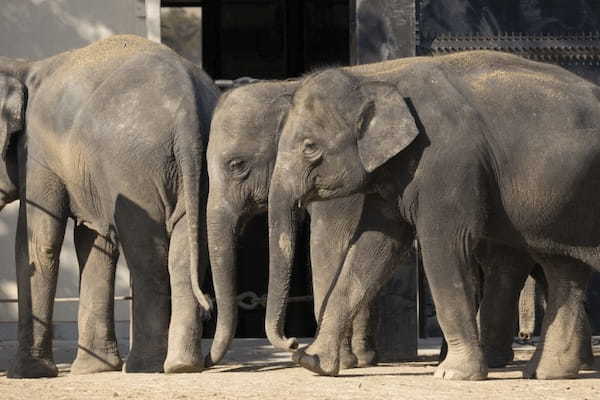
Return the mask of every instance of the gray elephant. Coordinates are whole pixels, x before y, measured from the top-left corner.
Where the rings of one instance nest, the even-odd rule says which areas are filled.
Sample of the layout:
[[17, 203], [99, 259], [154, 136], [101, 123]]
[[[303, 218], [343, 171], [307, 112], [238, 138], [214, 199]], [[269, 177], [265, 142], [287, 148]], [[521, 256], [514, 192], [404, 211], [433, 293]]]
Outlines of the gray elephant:
[[[384, 73], [361, 75], [338, 69], [325, 70], [306, 79], [294, 95], [293, 105], [282, 131], [269, 194], [270, 268], [273, 272], [267, 308], [281, 308], [287, 293], [277, 288], [284, 287], [294, 251], [294, 222], [298, 202], [303, 204], [360, 193], [378, 192], [399, 210], [405, 225], [413, 227], [422, 245], [424, 265], [438, 313], [438, 319], [449, 344], [448, 357], [437, 367], [436, 376], [448, 379], [475, 380], [487, 377], [487, 368], [477, 329], [475, 306], [477, 279], [474, 261], [510, 251], [526, 253], [542, 266], [548, 281], [549, 302], [542, 329], [543, 339], [523, 375], [542, 379], [575, 377], [581, 365], [590, 327], [582, 304], [591, 267], [600, 268], [599, 249], [596, 238], [600, 236], [598, 193], [591, 182], [599, 180], [600, 131], [600, 88], [561, 68], [495, 52], [469, 52], [440, 57], [409, 58]], [[339, 332], [368, 292], [381, 283], [382, 270], [355, 270], [337, 280], [324, 311], [336, 310], [324, 318], [314, 342], [296, 356], [301, 365], [322, 373], [337, 374], [330, 361], [340, 341], [320, 332]]]
[[[215, 110], [207, 154], [210, 187], [207, 214], [210, 257], [218, 310], [218, 331], [225, 335], [217, 335], [209, 363], [217, 363], [225, 352], [235, 332], [237, 314], [235, 277], [236, 241], [246, 220], [257, 213], [266, 211], [270, 179], [276, 155], [280, 124], [291, 105], [290, 100], [300, 81], [267, 81], [249, 84], [226, 92], [221, 98]], [[375, 195], [358, 194], [349, 198], [311, 204], [307, 209], [311, 219], [310, 253], [313, 275], [314, 309], [317, 320], [321, 318], [321, 310], [332, 282], [342, 266], [358, 262], [383, 264], [380, 268], [390, 269], [398, 255], [398, 243], [402, 233], [389, 221], [379, 225], [371, 220], [368, 224], [360, 219], [364, 208], [383, 222], [394, 217], [395, 212]], [[340, 349], [340, 368], [371, 365], [375, 358], [369, 323], [369, 304], [364, 304], [358, 312]], [[274, 332], [283, 330], [283, 324], [265, 327], [270, 338]], [[365, 258], [374, 249], [378, 249], [379, 257], [373, 259]], [[288, 343], [285, 347], [295, 347], [295, 343]]]
[[[210, 305], [200, 289], [200, 277], [206, 268], [204, 220], [207, 189], [204, 155], [211, 115], [219, 93], [205, 73], [166, 47], [135, 36], [115, 36], [86, 47], [36, 62], [4, 62], [0, 76], [0, 144], [5, 162], [1, 171], [4, 201], [21, 199], [17, 232], [17, 274], [19, 297], [19, 346], [16, 360], [8, 373], [8, 377], [32, 377], [55, 376], [57, 372], [52, 356], [52, 313], [60, 251], [67, 219], [72, 218], [88, 229], [81, 237], [82, 246], [104, 255], [107, 272], [115, 268], [117, 242], [121, 244], [132, 276], [133, 292], [133, 332], [131, 352], [124, 367], [126, 371], [196, 371], [203, 368], [200, 341], [202, 334], [201, 319]], [[93, 281], [85, 278], [85, 269], [82, 291], [92, 296], [97, 288]], [[113, 285], [106, 277], [99, 276], [100, 286]], [[105, 351], [109, 357], [115, 351], [108, 345]], [[88, 321], [82, 320], [83, 329], [90, 329]], [[80, 261], [85, 262], [85, 252], [80, 252]]]

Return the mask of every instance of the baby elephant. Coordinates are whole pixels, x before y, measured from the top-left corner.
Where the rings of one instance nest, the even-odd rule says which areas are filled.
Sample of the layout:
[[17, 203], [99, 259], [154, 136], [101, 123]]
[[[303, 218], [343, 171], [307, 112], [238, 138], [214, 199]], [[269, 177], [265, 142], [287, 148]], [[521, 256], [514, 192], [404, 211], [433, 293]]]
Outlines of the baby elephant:
[[[116, 258], [117, 242], [121, 244], [132, 275], [134, 324], [131, 351], [125, 366], [126, 371], [156, 371], [177, 372], [201, 370], [204, 365], [200, 347], [202, 332], [201, 320], [210, 305], [200, 289], [200, 276], [207, 267], [204, 230], [207, 181], [203, 165], [211, 114], [219, 92], [205, 73], [164, 46], [133, 36], [115, 36], [86, 47], [36, 62], [0, 62], [0, 145], [4, 162], [0, 173], [5, 189], [1, 192], [7, 202], [17, 197], [21, 200], [17, 233], [17, 275], [19, 295], [19, 347], [16, 360], [8, 373], [9, 377], [32, 377], [55, 376], [57, 372], [52, 356], [52, 313], [60, 251], [67, 219], [71, 217], [89, 229], [84, 246], [107, 254], [106, 267], [110, 271]], [[93, 283], [84, 280], [82, 289], [93, 290]], [[103, 288], [113, 282], [98, 282]]]

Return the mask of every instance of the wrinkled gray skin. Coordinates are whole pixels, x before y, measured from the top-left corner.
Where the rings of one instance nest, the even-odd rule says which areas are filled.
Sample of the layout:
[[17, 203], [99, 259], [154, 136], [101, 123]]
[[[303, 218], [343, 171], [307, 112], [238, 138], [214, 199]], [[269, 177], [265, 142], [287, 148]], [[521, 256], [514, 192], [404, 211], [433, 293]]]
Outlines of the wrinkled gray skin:
[[[217, 363], [224, 354], [234, 334], [237, 317], [235, 270], [236, 243], [245, 222], [257, 213], [266, 211], [270, 180], [276, 156], [280, 124], [291, 105], [291, 97], [299, 81], [257, 82], [231, 90], [222, 96], [216, 108], [211, 127], [211, 139], [208, 146], [207, 156], [210, 185], [207, 215], [209, 244], [212, 272], [218, 308], [218, 331], [227, 334], [216, 339], [209, 363]], [[393, 261], [398, 257], [398, 242], [400, 233], [391, 221], [395, 216], [392, 208], [384, 204], [378, 196], [358, 194], [349, 198], [311, 204], [307, 209], [311, 217], [311, 233], [310, 248], [313, 277], [314, 307], [317, 322], [321, 319], [322, 305], [340, 268], [353, 268], [352, 263], [382, 264], [379, 268], [390, 269]], [[340, 349], [340, 368], [371, 365], [375, 357], [369, 325], [369, 304], [364, 304], [357, 313]], [[361, 213], [367, 208], [382, 221], [382, 226], [368, 226], [361, 219]], [[275, 327], [267, 327], [267, 333], [271, 338], [273, 329], [284, 330], [283, 323]], [[378, 251], [376, 258], [372, 251]]]
[[[510, 251], [526, 253], [542, 266], [548, 282], [549, 303], [542, 328], [543, 339], [523, 373], [527, 377], [544, 379], [576, 377], [583, 360], [590, 327], [582, 304], [591, 267], [600, 269], [600, 208], [600, 194], [592, 183], [600, 179], [600, 88], [561, 68], [494, 52], [468, 52], [436, 58], [413, 58], [371, 77], [332, 69], [310, 76], [296, 92], [280, 140], [269, 196], [270, 269], [273, 278], [269, 286], [268, 316], [282, 312], [285, 282], [293, 256], [296, 204], [376, 191], [397, 208], [405, 224], [414, 227], [423, 249], [423, 261], [441, 325], [449, 347], [448, 357], [437, 367], [436, 376], [448, 379], [475, 380], [487, 377], [487, 368], [476, 325], [476, 261]], [[330, 318], [323, 318], [319, 334], [308, 348], [296, 357], [301, 365], [320, 373], [337, 374], [326, 349], [339, 347], [339, 338], [322, 333], [339, 332], [349, 319], [353, 308], [373, 286], [380, 285], [382, 272], [371, 269], [364, 273], [338, 280], [324, 312], [335, 310]]]
[[125, 371], [196, 371], [203, 368], [200, 341], [202, 333], [201, 319], [209, 305], [199, 287], [199, 277], [206, 268], [203, 226], [207, 184], [203, 158], [212, 111], [219, 93], [206, 74], [165, 47], [134, 36], [115, 36], [83, 48], [31, 63], [1, 59], [0, 64], [0, 145], [5, 159], [0, 172], [3, 204], [21, 198], [17, 234], [16, 262], [19, 298], [18, 352], [8, 377], [33, 377], [54, 376], [58, 373], [52, 357], [52, 314], [60, 251], [67, 219], [71, 217], [77, 221], [76, 239], [80, 264], [85, 266], [82, 272], [79, 363], [89, 372], [102, 369], [103, 359], [113, 366], [119, 363], [112, 327], [112, 292], [118, 241], [122, 246], [132, 276], [134, 321], [131, 353], [125, 366]]

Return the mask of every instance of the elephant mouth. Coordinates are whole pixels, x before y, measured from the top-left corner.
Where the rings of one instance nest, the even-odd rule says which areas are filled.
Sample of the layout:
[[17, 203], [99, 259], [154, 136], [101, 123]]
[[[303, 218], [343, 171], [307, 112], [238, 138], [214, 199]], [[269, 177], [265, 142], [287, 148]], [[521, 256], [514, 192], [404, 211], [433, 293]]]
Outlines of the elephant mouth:
[[329, 198], [333, 197], [337, 195], [343, 191], [343, 185], [340, 183], [332, 185], [316, 185], [314, 193], [318, 198]]

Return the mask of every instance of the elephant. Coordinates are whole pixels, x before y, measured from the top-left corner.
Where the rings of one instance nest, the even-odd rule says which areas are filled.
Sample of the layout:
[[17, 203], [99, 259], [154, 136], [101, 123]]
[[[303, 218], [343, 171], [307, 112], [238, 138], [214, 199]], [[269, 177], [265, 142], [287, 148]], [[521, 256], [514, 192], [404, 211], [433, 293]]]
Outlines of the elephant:
[[[209, 252], [218, 311], [217, 332], [228, 333], [223, 337], [215, 337], [216, 349], [223, 349], [210, 355], [216, 358], [207, 360], [208, 365], [218, 362], [224, 354], [235, 332], [237, 318], [235, 263], [237, 239], [246, 221], [258, 213], [266, 211], [270, 179], [276, 155], [280, 124], [289, 109], [291, 96], [299, 84], [298, 80], [283, 81], [259, 81], [229, 90], [221, 96], [214, 113], [207, 153], [207, 165], [210, 181], [207, 214]], [[400, 256], [397, 245], [401, 234], [389, 220], [396, 213], [376, 195], [357, 195], [349, 198], [311, 204], [307, 209], [311, 220], [310, 252], [312, 268], [315, 318], [319, 320], [323, 303], [332, 282], [342, 265], [359, 262], [384, 264], [380, 268], [390, 269], [394, 260]], [[340, 350], [340, 368], [372, 365], [375, 361], [370, 319], [369, 304], [364, 304], [353, 321]], [[378, 227], [374, 221], [368, 224], [359, 221], [363, 207], [382, 224]], [[267, 334], [271, 336], [274, 329], [283, 330], [282, 325], [266, 327]], [[379, 249], [379, 258], [368, 259], [371, 249]]]
[[[114, 269], [120, 243], [132, 276], [133, 304], [133, 331], [131, 350], [124, 367], [125, 372], [159, 371], [172, 372], [200, 371], [203, 367], [201, 349], [202, 319], [210, 311], [210, 303], [199, 287], [207, 265], [205, 210], [208, 185], [204, 158], [211, 116], [219, 94], [211, 79], [199, 68], [164, 46], [133, 35], [119, 35], [39, 61], [0, 61], [0, 146], [4, 163], [1, 172], [3, 203], [20, 198], [16, 256], [19, 301], [18, 348], [16, 359], [8, 372], [9, 378], [57, 376], [57, 369], [52, 357], [52, 314], [60, 251], [67, 219], [72, 217], [81, 231], [80, 262], [89, 263], [91, 257], [104, 264], [104, 274], [88, 278], [83, 270], [82, 292], [92, 297], [99, 288], [113, 285], [113, 281], [106, 281]], [[107, 313], [111, 307], [97, 305], [98, 298], [90, 297], [85, 301]], [[92, 323], [89, 319], [80, 320], [84, 330]], [[108, 346], [104, 351], [109, 355], [116, 351]]]
[[[503, 253], [525, 254], [542, 266], [548, 283], [548, 307], [542, 326], [542, 340], [523, 372], [524, 377], [545, 379], [577, 377], [591, 329], [582, 303], [591, 268], [600, 269], [598, 193], [592, 183], [600, 179], [599, 87], [559, 67], [493, 51], [472, 51], [437, 57], [412, 57], [370, 76], [333, 68], [308, 76], [296, 91], [281, 134], [268, 199], [270, 268], [274, 280], [270, 281], [267, 307], [280, 313], [287, 292], [278, 289], [285, 286], [295, 247], [294, 231], [297, 205], [362, 193], [378, 193], [400, 212], [403, 224], [413, 228], [420, 241], [424, 265], [441, 326], [448, 343], [448, 356], [437, 368], [434, 376], [445, 379], [474, 380], [486, 379], [488, 371], [477, 328], [475, 300], [478, 282], [475, 260]], [[340, 276], [330, 294], [318, 334], [312, 344], [296, 354], [299, 364], [323, 374], [338, 374], [332, 359], [340, 340], [333, 332], [340, 332], [357, 306], [381, 280], [382, 272], [371, 268]], [[275, 340], [285, 343], [285, 335]]]

